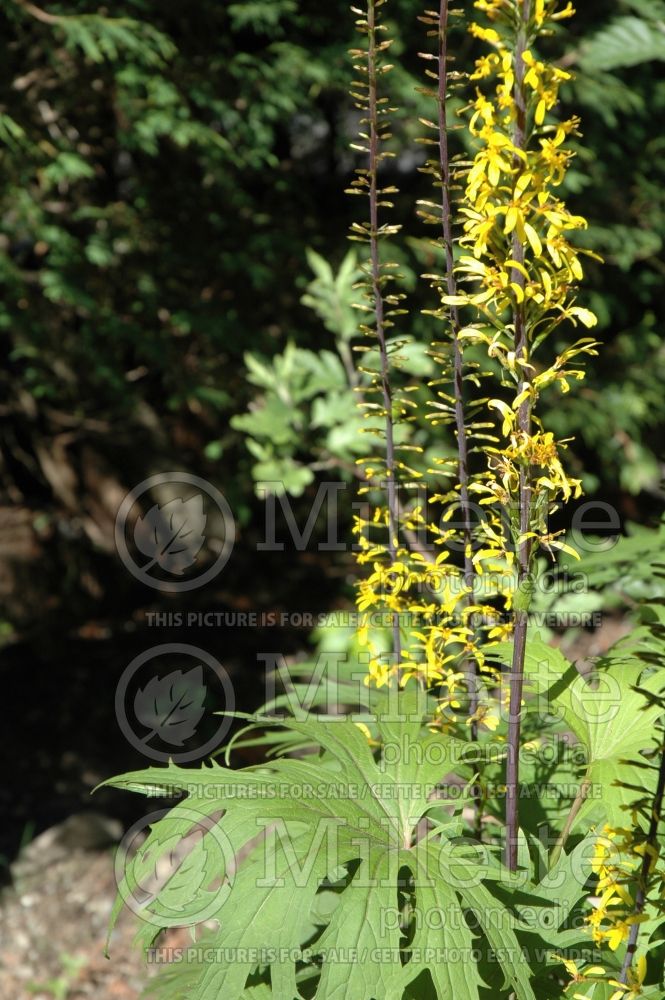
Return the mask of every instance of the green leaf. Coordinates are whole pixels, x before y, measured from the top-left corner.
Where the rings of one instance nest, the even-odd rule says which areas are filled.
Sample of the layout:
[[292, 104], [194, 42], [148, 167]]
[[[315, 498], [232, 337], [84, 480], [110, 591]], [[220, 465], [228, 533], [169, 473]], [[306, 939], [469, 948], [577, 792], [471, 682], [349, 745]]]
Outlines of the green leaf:
[[298, 412], [275, 396], [271, 395], [266, 397], [262, 404], [250, 413], [234, 416], [231, 420], [231, 426], [260, 440], [264, 438], [276, 445], [284, 445], [294, 443], [298, 440]]
[[[637, 797], [635, 791], [623, 786], [621, 782], [642, 787], [646, 793], [645, 771], [633, 762], [643, 760], [642, 751], [655, 747], [659, 738], [655, 725], [662, 712], [660, 704], [650, 704], [644, 694], [634, 688], [644, 667], [643, 663], [611, 664], [598, 671], [598, 688], [592, 688], [582, 677], [569, 689], [570, 709], [575, 720], [574, 731], [586, 748], [588, 756], [587, 778], [593, 789], [603, 797], [588, 797], [578, 816], [577, 825], [596, 805], [603, 811], [609, 824], [613, 826], [625, 826], [630, 818], [630, 807]], [[665, 682], [665, 678], [661, 673], [641, 683], [641, 687], [649, 691], [660, 690]]]
[[232, 21], [233, 30], [241, 30], [245, 28], [252, 28], [256, 31], [276, 27], [285, 16], [293, 13], [297, 9], [295, 0], [251, 0], [240, 3], [233, 3], [228, 6], [228, 13]]
[[[646, 665], [638, 658], [634, 643], [627, 648], [622, 643], [615, 654], [600, 661], [591, 677], [582, 676], [560, 651], [544, 643], [536, 636], [527, 641], [525, 657], [526, 694], [532, 684], [539, 696], [539, 710], [557, 714], [583, 745], [587, 756], [587, 779], [591, 784], [590, 792], [576, 819], [576, 826], [594, 809], [604, 812], [607, 822], [614, 826], [626, 825], [629, 807], [636, 797], [635, 792], [620, 785], [621, 781], [631, 784], [643, 784], [643, 771], [632, 761], [643, 761], [642, 752], [654, 746], [658, 738], [654, 727], [663, 710], [658, 704], [650, 703], [646, 695], [634, 689]], [[504, 643], [488, 651], [500, 661], [509, 665], [512, 658], [512, 643]], [[647, 692], [658, 692], [665, 683], [664, 674], [656, 674], [640, 685]]]
[[665, 26], [658, 22], [651, 24], [637, 17], [625, 16], [617, 19], [597, 32], [584, 46], [580, 59], [580, 64], [585, 71], [613, 70], [620, 67], [634, 66], [654, 60], [665, 60]]
[[89, 60], [95, 63], [118, 60], [121, 56], [130, 56], [139, 62], [149, 66], [157, 66], [172, 58], [176, 52], [175, 45], [169, 37], [148, 23], [129, 18], [111, 18], [94, 14], [58, 18], [57, 28], [65, 34], [67, 46], [71, 49], [79, 48]]
[[[506, 983], [519, 1000], [536, 1000], [517, 933], [526, 924], [487, 886], [501, 883], [504, 893], [522, 882], [505, 871], [485, 846], [449, 838], [437, 830], [424, 842], [415, 837], [419, 822], [437, 806], [430, 796], [445, 773], [454, 770], [467, 745], [423, 728], [427, 700], [414, 688], [393, 695], [372, 724], [382, 739], [381, 755], [375, 759], [364, 733], [351, 720], [287, 720], [279, 723], [320, 748], [321, 755], [276, 761], [236, 771], [214, 764], [196, 770], [177, 767], [151, 768], [113, 779], [106, 784], [141, 792], [188, 793], [151, 831], [120, 883], [121, 897], [144, 877], [143, 867], [154, 867], [197, 822], [205, 832], [194, 848], [189, 896], [184, 895], [185, 876], [170, 899], [161, 890], [144, 912], [148, 922], [140, 937], [147, 943], [178, 918], [186, 897], [186, 916], [202, 908], [220, 924], [211, 943], [237, 959], [205, 965], [187, 990], [189, 1000], [242, 1000], [250, 974], [269, 964], [273, 996], [297, 996], [296, 959], [311, 933], [312, 917], [322, 929], [303, 959], [320, 978], [314, 994], [323, 1000], [351, 997], [355, 1000], [401, 1000], [404, 990], [428, 969], [440, 1000], [478, 1000], [482, 980], [468, 955], [479, 940], [497, 953]], [[317, 907], [317, 897], [333, 883], [339, 896], [337, 906]], [[221, 877], [223, 890], [218, 907], [209, 911], [210, 896]], [[413, 920], [412, 933], [403, 934], [399, 924]], [[468, 914], [475, 913], [478, 929], [470, 927]], [[353, 947], [353, 961], [344, 953]], [[538, 905], [550, 904], [540, 895]]]
[[358, 299], [358, 293], [354, 289], [354, 285], [362, 276], [358, 266], [356, 253], [352, 250], [346, 254], [336, 275], [329, 263], [315, 251], [308, 249], [306, 253], [308, 263], [315, 276], [314, 280], [309, 283], [306, 294], [302, 296], [302, 303], [313, 310], [319, 316], [327, 330], [346, 342], [358, 334], [358, 315], [352, 304]]
[[314, 473], [307, 467], [289, 458], [279, 458], [258, 462], [252, 469], [253, 476], [260, 491], [259, 495], [263, 498], [268, 487], [278, 495], [286, 493], [296, 497], [301, 496], [304, 491], [314, 480]]
[[44, 169], [43, 176], [51, 184], [58, 184], [64, 182], [74, 182], [78, 180], [94, 177], [95, 172], [92, 166], [84, 159], [76, 153], [61, 151], [56, 157], [52, 163]]

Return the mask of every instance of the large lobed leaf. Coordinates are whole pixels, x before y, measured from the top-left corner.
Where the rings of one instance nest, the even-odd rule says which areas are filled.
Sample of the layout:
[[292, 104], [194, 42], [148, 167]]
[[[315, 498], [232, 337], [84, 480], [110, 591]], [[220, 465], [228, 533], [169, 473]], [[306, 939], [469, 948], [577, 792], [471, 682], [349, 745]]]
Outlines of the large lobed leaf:
[[[189, 840], [194, 826], [202, 833], [179, 868], [145, 905], [141, 941], [149, 946], [163, 927], [214, 919], [220, 927], [207, 939], [222, 957], [185, 970], [188, 1000], [239, 1000], [250, 996], [248, 979], [269, 969], [272, 994], [282, 1000], [297, 998], [302, 977], [309, 976], [306, 995], [328, 1000], [399, 1000], [413, 992], [415, 980], [429, 976], [437, 996], [449, 1000], [478, 1000], [484, 983], [473, 955], [492, 952], [500, 970], [498, 986], [521, 1000], [536, 1000], [520, 937], [533, 921], [505, 902], [505, 894], [528, 886], [522, 873], [510, 876], [489, 848], [448, 835], [455, 829], [439, 820], [426, 837], [416, 835], [421, 820], [437, 810], [435, 790], [446, 774], [459, 769], [469, 745], [423, 728], [423, 710], [413, 695], [402, 694], [397, 705], [373, 720], [383, 749], [375, 760], [365, 734], [351, 720], [290, 720], [283, 723], [305, 743], [317, 743], [321, 753], [234, 771], [214, 763], [195, 770], [177, 767], [149, 768], [112, 779], [108, 784], [148, 794], [188, 794], [152, 826], [149, 836], [125, 870], [113, 916], [114, 923], [124, 899], [138, 896], [147, 876]], [[530, 899], [539, 909], [551, 907], [556, 900], [531, 886]], [[164, 996], [172, 995], [179, 970], [168, 972]]]
[[[586, 777], [593, 791], [578, 814], [577, 825], [593, 811], [613, 826], [625, 826], [629, 819], [629, 811], [636, 798], [635, 787], [642, 787], [643, 792], [649, 791], [643, 751], [654, 750], [659, 738], [655, 725], [664, 711], [657, 699], [648, 697], [664, 689], [665, 675], [661, 670], [640, 681], [645, 668], [653, 662], [653, 637], [638, 630], [631, 639], [620, 642], [610, 654], [598, 662], [592, 676], [582, 676], [560, 650], [549, 646], [536, 635], [527, 641], [525, 658], [526, 692], [536, 693], [552, 714], [557, 715], [585, 748], [587, 760]], [[500, 662], [509, 665], [512, 658], [512, 645], [504, 642], [491, 652]]]

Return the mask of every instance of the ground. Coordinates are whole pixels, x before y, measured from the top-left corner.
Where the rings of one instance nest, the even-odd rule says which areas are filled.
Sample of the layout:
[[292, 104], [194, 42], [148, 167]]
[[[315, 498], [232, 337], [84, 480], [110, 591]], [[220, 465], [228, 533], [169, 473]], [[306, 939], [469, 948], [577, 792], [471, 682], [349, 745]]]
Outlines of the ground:
[[113, 867], [113, 849], [109, 847], [102, 850], [73, 850], [52, 855], [46, 850], [42, 866], [17, 875], [15, 885], [3, 891], [0, 913], [0, 996], [20, 1000], [77, 1000], [90, 997], [129, 1000], [139, 997], [145, 975], [141, 954], [132, 948], [134, 922], [131, 914], [124, 914], [112, 939], [112, 960], [105, 958], [104, 949], [108, 921], [116, 890]]

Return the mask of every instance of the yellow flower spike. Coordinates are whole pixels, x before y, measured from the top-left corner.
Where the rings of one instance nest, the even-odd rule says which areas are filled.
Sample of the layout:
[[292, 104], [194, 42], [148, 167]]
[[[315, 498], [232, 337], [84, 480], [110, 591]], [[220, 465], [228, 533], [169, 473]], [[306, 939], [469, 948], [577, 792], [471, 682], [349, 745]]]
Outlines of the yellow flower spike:
[[[564, 179], [572, 156], [565, 140], [577, 131], [578, 119], [557, 123], [546, 119], [557, 103], [558, 89], [568, 74], [536, 58], [537, 36], [569, 9], [557, 12], [555, 0], [532, 0], [529, 42], [524, 58], [528, 111], [525, 148], [515, 149], [515, 57], [510, 22], [520, 13], [519, 0], [477, 0], [475, 6], [489, 18], [493, 26], [472, 25], [469, 32], [491, 48], [475, 62], [471, 76], [477, 89], [467, 109], [475, 151], [465, 179], [465, 198], [460, 208], [463, 254], [455, 266], [463, 287], [442, 296], [440, 316], [444, 319], [449, 305], [472, 310], [471, 324], [458, 333], [460, 342], [480, 345], [501, 369], [502, 385], [516, 384], [511, 397], [489, 400], [490, 419], [474, 427], [487, 459], [487, 469], [473, 478], [468, 490], [486, 512], [485, 522], [476, 526], [470, 556], [478, 573], [470, 590], [450, 557], [451, 513], [444, 512], [430, 534], [436, 554], [429, 569], [429, 558], [404, 551], [384, 530], [391, 523], [384, 505], [371, 526], [356, 521], [361, 560], [373, 569], [358, 591], [358, 608], [368, 611], [391, 609], [400, 619], [404, 638], [398, 664], [387, 662], [361, 627], [359, 642], [371, 649], [367, 684], [383, 687], [398, 673], [401, 686], [411, 677], [425, 685], [440, 684], [445, 693], [438, 710], [441, 728], [453, 725], [465, 699], [460, 693], [467, 681], [458, 664], [485, 663], [480, 643], [506, 641], [514, 627], [500, 618], [512, 607], [515, 571], [514, 535], [535, 540], [550, 556], [557, 550], [569, 551], [559, 532], [547, 533], [546, 519], [559, 500], [579, 495], [581, 484], [567, 475], [561, 461], [562, 445], [535, 420], [527, 432], [519, 425], [518, 414], [524, 403], [534, 404], [541, 390], [555, 384], [562, 392], [584, 372], [571, 365], [575, 350], [564, 352], [544, 370], [538, 359], [527, 368], [515, 342], [516, 324], [509, 321], [520, 303], [530, 341], [537, 350], [539, 334], [565, 321], [591, 328], [594, 314], [575, 305], [575, 279], [582, 275], [579, 252], [568, 237], [587, 223], [570, 213], [555, 192]], [[608, 856], [597, 864], [604, 906], [589, 919], [589, 928], [599, 942], [624, 933], [620, 926], [626, 906]], [[499, 510], [513, 504], [526, 469], [535, 501], [534, 513], [524, 533], [504, 523]], [[468, 719], [492, 731], [499, 726], [499, 712], [484, 704]], [[427, 519], [417, 510], [399, 516], [399, 528], [419, 529]], [[485, 598], [494, 606], [475, 609], [484, 622], [471, 633], [471, 605]], [[444, 488], [437, 501], [459, 511], [459, 496]], [[452, 400], [449, 390], [440, 393], [440, 422], [447, 420]], [[604, 976], [600, 966], [584, 970], [566, 966], [579, 979]], [[385, 479], [385, 459], [376, 456], [363, 464]], [[447, 477], [455, 463], [449, 459], [434, 470]], [[394, 467], [413, 479], [412, 471], [397, 462]]]

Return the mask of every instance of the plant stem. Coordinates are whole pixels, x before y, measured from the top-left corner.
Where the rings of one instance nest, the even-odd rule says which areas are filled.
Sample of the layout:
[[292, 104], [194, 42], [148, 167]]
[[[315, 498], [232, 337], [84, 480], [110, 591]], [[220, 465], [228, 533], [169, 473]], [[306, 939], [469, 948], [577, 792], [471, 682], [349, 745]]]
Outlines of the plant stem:
[[37, 20], [45, 24], [54, 25], [61, 23], [65, 19], [65, 15], [52, 14], [43, 10], [27, 0], [15, 0], [16, 4], [26, 11], [30, 15]]
[[550, 855], [550, 868], [554, 867], [558, 861], [566, 843], [574, 822], [584, 802], [590, 787], [590, 779], [586, 776], [580, 785], [575, 799], [573, 802], [562, 831]]
[[[396, 476], [392, 390], [389, 375], [389, 363], [385, 332], [385, 315], [379, 254], [378, 183], [379, 143], [379, 121], [377, 71], [377, 44], [376, 5], [375, 0], [368, 0], [368, 52], [369, 148], [370, 260], [372, 289], [374, 302], [376, 334], [379, 346], [381, 387], [385, 417], [387, 498], [388, 514], [388, 549], [392, 565], [397, 561], [399, 522], [399, 511]], [[401, 661], [401, 643], [399, 615], [392, 613], [393, 654], [398, 668]]]
[[[528, 624], [528, 610], [520, 608], [515, 610], [513, 655], [510, 679], [510, 694], [506, 783], [506, 839], [505, 858], [508, 869], [515, 872], [517, 865], [519, 814], [518, 802], [519, 790], [519, 755], [521, 724], [521, 712], [524, 672], [524, 661]], [[527, 32], [531, 11], [531, 0], [524, 0], [520, 10], [520, 24], [515, 43], [515, 72], [514, 99], [516, 114], [513, 143], [517, 150], [525, 151], [527, 146], [527, 100], [523, 54], [528, 44]], [[531, 470], [523, 464], [520, 469], [519, 488], [519, 526], [521, 539], [518, 543], [518, 588], [529, 579], [531, 559], [531, 541], [522, 537], [529, 531], [531, 516]], [[529, 352], [524, 301], [516, 301], [514, 308], [514, 334], [516, 359], [522, 362], [523, 382], [520, 389], [526, 388], [529, 381], [528, 370]], [[531, 405], [528, 397], [519, 407], [517, 425], [520, 435], [531, 436]], [[516, 232], [513, 239], [512, 255], [515, 262], [523, 268], [526, 249]], [[525, 279], [521, 267], [514, 267], [510, 278], [524, 291]], [[523, 167], [520, 159], [515, 157], [516, 166]]]
[[[661, 817], [665, 795], [665, 746], [661, 750], [659, 774], [656, 792], [654, 798], [643, 860], [640, 872], [639, 883], [633, 912], [635, 917], [639, 917], [645, 909], [652, 856], [648, 848], [655, 848], [658, 841], [658, 828]], [[621, 983], [626, 984], [636, 951], [639, 934], [639, 923], [634, 923], [631, 927], [626, 951], [619, 979]]]
[[[448, 296], [457, 296], [457, 282], [454, 267], [454, 250], [451, 191], [451, 176], [447, 111], [448, 89], [448, 38], [449, 0], [440, 0], [438, 43], [438, 101], [439, 169], [441, 189], [442, 237], [446, 260], [446, 283]], [[466, 592], [461, 602], [462, 610], [469, 607], [474, 592], [475, 570], [472, 558], [472, 531], [469, 492], [468, 440], [465, 415], [463, 373], [463, 353], [460, 337], [461, 325], [458, 306], [453, 305], [449, 308], [453, 348], [453, 366], [455, 413], [458, 459], [458, 476], [460, 492], [460, 508], [462, 519], [462, 539], [464, 547], [464, 583]], [[477, 663], [473, 657], [466, 657], [462, 667], [467, 678], [469, 701], [469, 713], [472, 717], [478, 709], [478, 688]], [[482, 835], [482, 789], [477, 785], [473, 789], [474, 833], [480, 841]], [[478, 740], [478, 723], [474, 718], [469, 728], [472, 741]]]
[[[442, 234], [446, 260], [446, 274], [447, 292], [449, 296], [457, 296], [457, 284], [454, 269], [454, 253], [451, 198], [451, 176], [448, 137], [447, 106], [448, 74], [448, 33], [449, 0], [441, 0], [439, 13], [438, 82], [439, 165], [441, 185]], [[460, 490], [460, 506], [462, 517], [462, 535], [464, 547], [464, 581], [467, 592], [462, 601], [462, 607], [468, 607], [474, 587], [475, 572], [472, 557], [472, 533], [469, 495], [468, 444], [464, 405], [463, 370], [463, 354], [459, 335], [461, 327], [458, 307], [452, 304], [450, 313], [453, 347], [455, 415], [458, 455], [458, 474]], [[465, 666], [469, 691], [469, 711], [472, 716], [478, 708], [477, 671], [475, 660], [468, 659]], [[477, 724], [474, 720], [471, 727], [472, 739], [477, 739]]]

